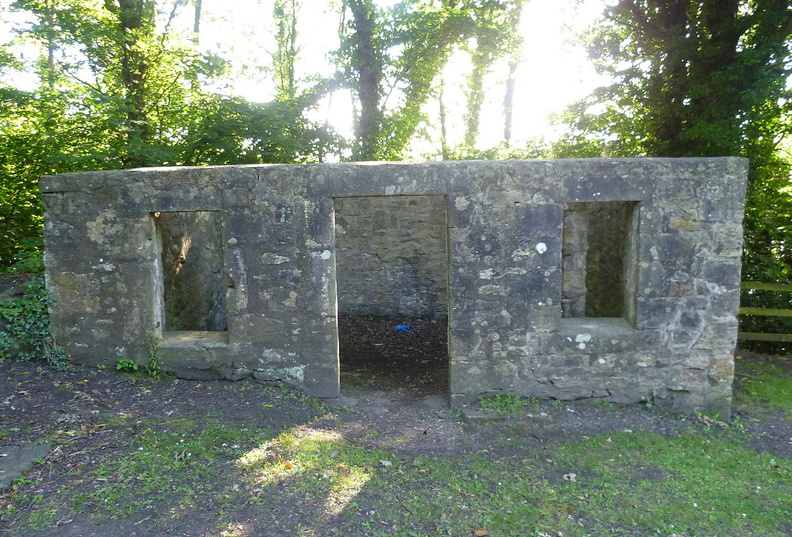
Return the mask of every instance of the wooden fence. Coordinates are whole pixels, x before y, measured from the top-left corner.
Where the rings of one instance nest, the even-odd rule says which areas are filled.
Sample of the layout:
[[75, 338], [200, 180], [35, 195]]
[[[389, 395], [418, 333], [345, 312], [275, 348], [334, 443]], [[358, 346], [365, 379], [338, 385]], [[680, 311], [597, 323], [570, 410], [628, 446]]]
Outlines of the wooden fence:
[[[738, 334], [739, 339], [748, 340], [780, 342], [792, 342], [792, 334], [751, 332], [744, 332], [740, 331]], [[792, 317], [792, 309], [761, 308], [749, 307], [739, 307], [739, 315], [783, 317]], [[782, 292], [792, 292], [792, 284], [752, 282], [741, 282], [741, 289], [748, 290], [756, 290]]]

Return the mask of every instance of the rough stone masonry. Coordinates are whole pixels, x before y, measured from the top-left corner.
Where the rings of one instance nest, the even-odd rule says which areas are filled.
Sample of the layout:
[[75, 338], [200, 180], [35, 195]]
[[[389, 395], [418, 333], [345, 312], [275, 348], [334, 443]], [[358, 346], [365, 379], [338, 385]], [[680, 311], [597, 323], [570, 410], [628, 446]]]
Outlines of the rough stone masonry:
[[[505, 392], [553, 399], [604, 398], [614, 402], [654, 401], [682, 412], [715, 412], [729, 416], [737, 326], [743, 210], [748, 161], [732, 157], [705, 159], [622, 159], [278, 165], [146, 169], [68, 174], [43, 178], [47, 283], [57, 302], [50, 313], [56, 334], [75, 362], [112, 367], [122, 357], [145, 365], [155, 352], [162, 368], [181, 377], [200, 379], [253, 377], [287, 382], [325, 399], [339, 396], [336, 260], [337, 213], [347, 221], [354, 215], [352, 198], [411, 197], [415, 206], [436, 206], [446, 214], [431, 225], [447, 246], [447, 292], [426, 291], [426, 302], [442, 302], [431, 314], [449, 315], [449, 397], [454, 405], [485, 393]], [[409, 281], [437, 281], [436, 261], [432, 273]], [[399, 216], [409, 219], [410, 202]]]

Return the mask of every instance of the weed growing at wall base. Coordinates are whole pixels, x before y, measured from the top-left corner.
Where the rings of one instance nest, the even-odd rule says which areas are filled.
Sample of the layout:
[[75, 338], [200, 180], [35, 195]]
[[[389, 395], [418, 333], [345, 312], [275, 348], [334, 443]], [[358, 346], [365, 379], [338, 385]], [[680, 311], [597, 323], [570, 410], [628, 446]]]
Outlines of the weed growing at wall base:
[[527, 397], [522, 397], [512, 394], [505, 393], [501, 394], [488, 395], [479, 398], [478, 405], [482, 410], [493, 411], [501, 415], [516, 413], [524, 409], [530, 408], [537, 412], [540, 404], [535, 398]]
[[124, 372], [134, 372], [138, 371], [139, 367], [137, 363], [132, 360], [128, 359], [119, 359], [116, 363], [116, 370]]
[[156, 378], [165, 374], [160, 367], [159, 362], [159, 358], [157, 348], [159, 340], [155, 338], [151, 343], [149, 357], [149, 363], [147, 367], [147, 371], [150, 378]]

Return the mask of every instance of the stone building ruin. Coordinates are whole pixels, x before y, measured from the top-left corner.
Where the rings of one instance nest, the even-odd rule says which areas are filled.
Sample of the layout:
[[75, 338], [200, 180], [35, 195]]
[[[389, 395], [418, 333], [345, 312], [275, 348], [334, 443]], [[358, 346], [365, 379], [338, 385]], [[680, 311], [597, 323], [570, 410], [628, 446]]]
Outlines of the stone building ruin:
[[[113, 366], [120, 358], [147, 364], [154, 349], [164, 370], [185, 378], [282, 380], [322, 398], [340, 395], [337, 321], [339, 312], [448, 317], [449, 395], [453, 405], [487, 393], [509, 393], [559, 399], [600, 398], [626, 403], [652, 399], [678, 411], [729, 414], [737, 327], [746, 160], [732, 157], [705, 159], [620, 159], [275, 165], [146, 169], [68, 174], [43, 178], [47, 284], [57, 302], [50, 313], [56, 336], [77, 363]], [[378, 282], [363, 293], [355, 284], [362, 277]], [[358, 275], [336, 282], [337, 267]], [[387, 244], [378, 239], [383, 233], [398, 237]], [[366, 231], [353, 237], [350, 228]], [[401, 251], [410, 242], [412, 255]]]

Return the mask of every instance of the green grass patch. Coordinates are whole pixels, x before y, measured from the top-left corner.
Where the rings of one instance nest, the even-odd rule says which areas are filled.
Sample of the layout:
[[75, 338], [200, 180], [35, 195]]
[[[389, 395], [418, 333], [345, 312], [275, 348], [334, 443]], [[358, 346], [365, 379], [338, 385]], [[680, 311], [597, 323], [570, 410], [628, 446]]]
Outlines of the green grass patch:
[[[120, 453], [105, 456], [92, 466], [79, 470], [80, 484], [70, 484], [46, 497], [36, 496], [36, 484], [19, 482], [20, 491], [12, 506], [30, 529], [51, 527], [53, 520], [71, 517], [63, 508], [90, 518], [125, 518], [148, 523], [140, 529], [154, 534], [199, 512], [217, 526], [212, 534], [220, 535], [242, 521], [267, 521], [266, 534], [405, 536], [471, 535], [478, 529], [497, 536], [692, 535], [786, 536], [792, 529], [792, 460], [752, 450], [733, 429], [695, 429], [673, 437], [645, 432], [619, 432], [531, 446], [523, 445], [518, 436], [493, 441], [488, 452], [439, 456], [419, 455], [370, 447], [374, 431], [356, 430], [353, 441], [330, 425], [326, 414], [319, 422], [305, 422], [278, 434], [264, 429], [247, 428], [208, 418], [142, 421], [131, 444]], [[492, 411], [517, 412], [534, 404], [530, 399], [496, 396]], [[528, 431], [530, 419], [516, 416], [514, 421]]]
[[529, 408], [536, 412], [539, 412], [539, 400], [529, 397], [523, 397], [513, 394], [505, 393], [503, 394], [495, 394], [483, 396], [478, 399], [478, 405], [481, 410], [497, 412], [500, 415], [512, 414], [520, 412], [527, 408]]
[[[738, 371], [738, 380], [735, 391], [736, 400], [738, 404], [749, 410], [766, 409], [780, 409], [784, 411], [787, 417], [792, 418], [792, 363], [786, 363], [779, 361], [759, 361], [753, 360], [745, 367], [740, 367], [746, 371]], [[736, 357], [738, 361], [744, 359], [740, 357]]]
[[[245, 488], [265, 497], [273, 487], [285, 502], [299, 505], [316, 516], [333, 518], [333, 528], [341, 533], [363, 527], [369, 534], [466, 535], [479, 528], [498, 535], [535, 535], [561, 531], [566, 535], [604, 534], [615, 535], [683, 534], [786, 535], [789, 530], [788, 514], [792, 508], [792, 470], [789, 460], [756, 453], [736, 441], [698, 432], [672, 438], [646, 433], [621, 433], [584, 439], [579, 442], [558, 445], [540, 453], [526, 451], [525, 458], [513, 457], [501, 460], [482, 455], [453, 458], [410, 457], [385, 451], [355, 447], [332, 433], [303, 429], [285, 433], [241, 457], [237, 464], [246, 481]], [[300, 529], [314, 527], [307, 516]]]
[[700, 535], [788, 535], [792, 505], [792, 467], [789, 460], [754, 451], [734, 440], [701, 433], [688, 433], [679, 437], [669, 438], [654, 434], [639, 432], [599, 436], [559, 447], [552, 458], [553, 464], [564, 475], [576, 474], [574, 480], [568, 480], [564, 488], [569, 501], [576, 504], [573, 514], [602, 532], [630, 534], [673, 533]]
[[153, 505], [169, 505], [173, 519], [195, 507], [195, 498], [227, 480], [227, 466], [221, 463], [234, 459], [251, 446], [256, 445], [269, 435], [267, 431], [255, 431], [230, 426], [215, 420], [169, 420], [161, 424], [153, 423], [140, 433], [135, 450], [115, 460], [104, 461], [91, 474], [92, 491], [72, 495], [71, 508], [77, 511], [88, 505], [95, 505], [97, 514], [105, 516], [129, 516]]

